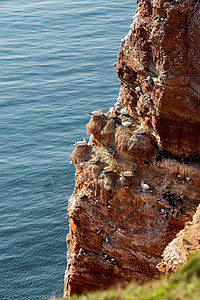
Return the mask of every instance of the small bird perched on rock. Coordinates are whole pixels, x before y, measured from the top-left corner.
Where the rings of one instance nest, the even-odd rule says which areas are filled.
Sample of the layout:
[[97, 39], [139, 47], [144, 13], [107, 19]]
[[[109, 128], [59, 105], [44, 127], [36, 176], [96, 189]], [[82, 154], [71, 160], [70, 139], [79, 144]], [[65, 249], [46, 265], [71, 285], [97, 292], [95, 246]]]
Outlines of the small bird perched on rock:
[[120, 176], [131, 177], [134, 175], [132, 171], [122, 171], [120, 174]]
[[143, 190], [147, 191], [151, 191], [149, 185], [144, 183], [144, 182], [143, 180], [140, 184]]
[[99, 160], [97, 156], [93, 156], [95, 157], [92, 157], [91, 162], [94, 164], [98, 162]]
[[110, 246], [111, 244], [108, 238], [106, 236], [106, 245]]
[[110, 166], [104, 167], [103, 172], [112, 172], [116, 171], [114, 170], [112, 165], [108, 165]]
[[131, 126], [132, 124], [132, 123], [128, 121], [122, 120], [122, 126], [127, 127]]
[[114, 107], [110, 107], [109, 112], [112, 114], [113, 113], [115, 108]]
[[113, 258], [112, 258], [109, 260], [111, 264], [116, 265], [117, 263], [115, 259]]
[[88, 114], [90, 115], [97, 116], [101, 116], [102, 115], [102, 111], [100, 108], [98, 111], [94, 111]]
[[85, 137], [83, 141], [78, 141], [74, 143], [75, 146], [80, 147], [88, 145], [87, 144]]
[[184, 178], [184, 182], [185, 181], [189, 183], [193, 183], [193, 180], [188, 176]]
[[160, 18], [158, 14], [157, 17], [156, 15], [153, 19], [153, 21], [159, 22], [157, 23], [164, 22], [164, 20], [161, 16]]
[[119, 103], [116, 103], [115, 106], [115, 110], [119, 112], [120, 110], [121, 112], [122, 107], [123, 106]]
[[140, 92], [141, 91], [141, 87], [140, 86], [136, 86], [135, 89], [136, 92]]
[[84, 249], [80, 248], [79, 251], [78, 256], [85, 255], [86, 253]]
[[127, 114], [127, 109], [126, 108], [122, 108], [120, 111], [121, 114]]
[[70, 276], [69, 271], [66, 270], [65, 273], [65, 277], [67, 280]]
[[114, 106], [115, 106], [115, 109], [118, 105], [122, 110], [122, 106], [121, 103], [117, 102], [116, 102]]
[[107, 112], [107, 116], [112, 117], [116, 116], [115, 115], [115, 108], [114, 107], [110, 107], [109, 111]]
[[72, 253], [71, 256], [72, 259], [76, 259], [76, 254], [74, 253]]
[[153, 83], [153, 78], [152, 80], [151, 76], [148, 76], [148, 77], [144, 79], [144, 82], [149, 83], [147, 82]]
[[104, 260], [107, 259], [108, 255], [105, 254], [100, 257]]

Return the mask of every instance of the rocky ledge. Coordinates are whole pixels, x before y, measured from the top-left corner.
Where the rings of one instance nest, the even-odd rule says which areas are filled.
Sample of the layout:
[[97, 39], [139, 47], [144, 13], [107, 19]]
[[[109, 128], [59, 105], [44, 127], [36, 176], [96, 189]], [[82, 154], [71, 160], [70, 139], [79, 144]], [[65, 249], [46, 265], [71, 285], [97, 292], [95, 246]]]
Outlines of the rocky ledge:
[[115, 105], [106, 113], [94, 112], [87, 126], [87, 132], [91, 134], [89, 143], [77, 145], [71, 156], [72, 160], [76, 167], [75, 187], [68, 206], [69, 231], [67, 238], [68, 248], [64, 295], [68, 296], [90, 290], [108, 287], [118, 282], [123, 286], [133, 279], [140, 283], [159, 277], [161, 271], [173, 270], [171, 262], [179, 265], [184, 262], [184, 258], [179, 258], [176, 253], [170, 261], [170, 249], [161, 264], [163, 251], [184, 227], [185, 223], [191, 221], [200, 201], [200, 83], [200, 23], [199, 19], [200, 9], [199, 1], [186, 0], [171, 1], [157, 0], [151, 1], [145, 0], [138, 3], [138, 7], [132, 21], [130, 30], [126, 37], [122, 39], [117, 63], [115, 65], [121, 88]]

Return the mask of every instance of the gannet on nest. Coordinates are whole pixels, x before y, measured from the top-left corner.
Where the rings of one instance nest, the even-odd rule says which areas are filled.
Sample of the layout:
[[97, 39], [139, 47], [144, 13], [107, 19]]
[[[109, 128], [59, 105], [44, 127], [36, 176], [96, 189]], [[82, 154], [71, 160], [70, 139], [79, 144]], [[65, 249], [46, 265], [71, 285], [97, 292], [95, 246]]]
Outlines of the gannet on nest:
[[127, 109], [126, 108], [122, 108], [120, 111], [121, 114], [127, 114]]
[[149, 185], [144, 183], [144, 182], [143, 180], [140, 184], [143, 190], [152, 192], [152, 191], [149, 186]]
[[112, 116], [116, 115], [115, 114], [115, 108], [114, 107], [110, 107], [109, 112], [108, 110], [107, 115]]
[[75, 146], [80, 147], [88, 145], [87, 144], [85, 137], [83, 141], [78, 141], [74, 143]]
[[136, 92], [140, 92], [141, 91], [141, 87], [140, 86], [136, 86], [135, 89]]
[[110, 166], [104, 167], [103, 172], [115, 172], [114, 167], [112, 165], [108, 165]]
[[122, 126], [127, 127], [131, 126], [132, 124], [132, 123], [128, 121], [122, 120]]
[[98, 111], [94, 111], [88, 114], [90, 115], [97, 116], [101, 116], [102, 115], [102, 111], [100, 108]]
[[123, 176], [128, 177], [132, 177], [134, 175], [132, 171], [122, 171], [120, 174], [120, 176], [125, 177]]

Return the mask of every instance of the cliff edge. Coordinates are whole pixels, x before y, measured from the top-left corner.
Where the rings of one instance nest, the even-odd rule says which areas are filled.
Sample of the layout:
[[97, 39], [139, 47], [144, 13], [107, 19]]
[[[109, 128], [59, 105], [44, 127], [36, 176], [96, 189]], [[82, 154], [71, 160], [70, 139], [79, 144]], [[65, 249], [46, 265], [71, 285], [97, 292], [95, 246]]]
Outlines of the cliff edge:
[[[159, 269], [164, 249], [184, 227], [185, 223], [191, 221], [200, 201], [200, 67], [200, 8], [199, 1], [183, 1], [145, 0], [138, 3], [138, 8], [132, 20], [130, 31], [121, 42], [118, 58], [115, 68], [121, 85], [119, 96], [114, 106], [106, 114], [100, 111], [93, 114], [87, 126], [87, 132], [91, 134], [89, 143], [77, 146], [70, 157], [76, 166], [75, 187], [68, 206], [69, 232], [67, 239], [68, 248], [64, 295], [68, 296], [99, 288], [106, 288], [118, 282], [123, 286], [133, 279], [141, 283], [159, 277], [160, 273]], [[180, 265], [183, 261], [176, 255], [175, 259]]]

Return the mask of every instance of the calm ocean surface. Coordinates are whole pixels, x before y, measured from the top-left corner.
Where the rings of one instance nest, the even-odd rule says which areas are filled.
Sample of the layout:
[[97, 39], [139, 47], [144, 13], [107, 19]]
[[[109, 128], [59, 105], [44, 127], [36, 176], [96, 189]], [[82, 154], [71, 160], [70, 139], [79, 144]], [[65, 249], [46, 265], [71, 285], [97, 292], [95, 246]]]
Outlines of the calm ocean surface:
[[62, 294], [64, 273], [66, 265], [66, 245], [65, 240], [68, 230], [66, 217], [67, 201], [73, 190], [74, 184], [74, 166], [69, 164], [68, 157], [74, 148], [73, 141], [87, 137], [85, 126], [89, 119], [88, 112], [101, 108], [105, 112], [116, 101], [119, 89], [119, 83], [112, 63], [116, 61], [121, 39], [128, 33], [131, 18], [136, 10], [135, 0], [112, 1], [100, 0], [93, 1], [81, 0], [41, 0], [0, 0], [0, 6], [0, 72], [1, 76], [0, 87], [0, 200], [0, 300], [15, 299], [19, 300], [47, 298], [54, 295]]

